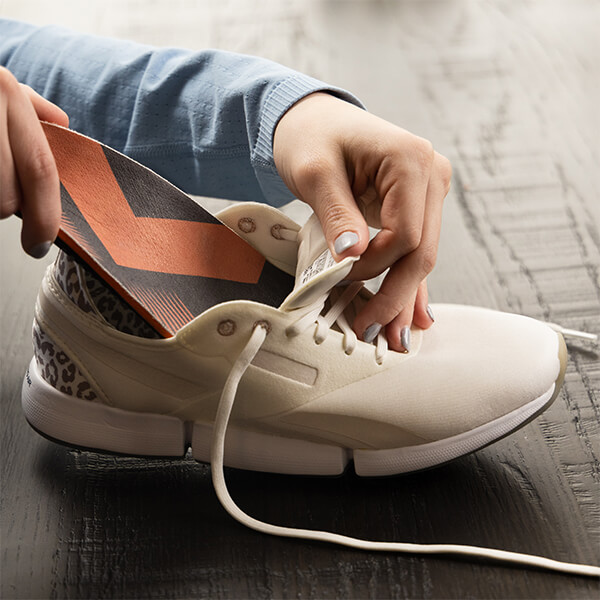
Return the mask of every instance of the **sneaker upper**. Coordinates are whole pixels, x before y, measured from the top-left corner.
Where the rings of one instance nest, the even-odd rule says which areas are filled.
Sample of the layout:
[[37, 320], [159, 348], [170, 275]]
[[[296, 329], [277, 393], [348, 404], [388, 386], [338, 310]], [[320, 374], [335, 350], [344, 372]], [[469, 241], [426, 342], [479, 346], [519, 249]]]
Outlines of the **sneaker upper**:
[[[225, 380], [257, 323], [266, 323], [269, 333], [238, 387], [231, 424], [249, 430], [356, 448], [381, 449], [424, 444], [468, 432], [513, 411], [551, 390], [561, 371], [559, 336], [546, 325], [530, 318], [479, 308], [451, 305], [433, 305], [437, 321], [427, 332], [413, 327], [411, 353], [382, 352], [379, 346], [354, 340], [349, 344], [347, 329], [333, 325], [324, 333], [316, 318], [298, 330], [294, 327], [330, 292], [340, 294], [338, 285], [347, 275], [354, 259], [334, 263], [315, 218], [301, 228], [274, 209], [260, 204], [237, 205], [219, 214], [219, 218], [244, 237], [274, 265], [297, 276], [294, 289], [279, 309], [250, 301], [235, 301], [214, 305], [181, 329], [172, 338], [163, 339], [137, 332], [127, 333], [112, 326], [94, 302], [81, 269], [75, 274], [83, 300], [77, 301], [59, 284], [55, 267], [47, 270], [36, 305], [36, 324], [72, 362], [94, 396], [91, 400], [128, 411], [175, 416], [186, 422], [212, 423]], [[369, 298], [369, 292], [363, 289], [348, 309], [350, 314]]]

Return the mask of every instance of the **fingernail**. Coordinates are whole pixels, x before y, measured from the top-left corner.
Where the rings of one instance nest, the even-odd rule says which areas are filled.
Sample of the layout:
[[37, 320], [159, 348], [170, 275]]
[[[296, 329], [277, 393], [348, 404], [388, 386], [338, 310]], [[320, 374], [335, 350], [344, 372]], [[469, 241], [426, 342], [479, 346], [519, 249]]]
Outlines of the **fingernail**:
[[334, 247], [335, 253], [339, 255], [358, 243], [359, 239], [358, 235], [354, 232], [347, 231], [343, 233], [338, 236], [334, 243]]
[[409, 352], [410, 350], [411, 335], [410, 328], [406, 326], [402, 328], [401, 333], [401, 342], [406, 352]]
[[382, 329], [382, 325], [378, 323], [374, 323], [365, 329], [363, 336], [363, 341], [367, 343], [371, 343], [377, 336]]
[[428, 305], [426, 309], [427, 314], [433, 323], [434, 321], [435, 323], [435, 318], [432, 310], [430, 305]]
[[38, 259], [44, 257], [49, 251], [52, 245], [52, 241], [48, 241], [36, 245], [29, 249], [28, 254], [33, 257]]

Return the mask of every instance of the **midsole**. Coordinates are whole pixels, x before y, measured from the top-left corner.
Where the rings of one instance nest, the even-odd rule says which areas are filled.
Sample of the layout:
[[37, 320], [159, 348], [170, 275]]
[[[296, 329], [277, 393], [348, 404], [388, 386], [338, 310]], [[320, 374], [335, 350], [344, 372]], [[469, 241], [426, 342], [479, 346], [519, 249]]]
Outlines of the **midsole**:
[[[228, 428], [225, 446], [225, 464], [236, 468], [288, 474], [324, 475], [337, 475], [342, 473], [350, 460], [354, 458], [356, 473], [362, 476], [381, 476], [398, 474], [432, 467], [481, 448], [513, 431], [543, 409], [552, 399], [556, 387], [554, 383], [548, 391], [529, 403], [508, 414], [474, 429], [446, 439], [411, 447], [378, 450], [352, 449], [245, 430], [232, 425]], [[95, 402], [78, 399], [55, 389], [40, 376], [35, 359], [33, 358], [23, 383], [22, 402], [25, 415], [32, 426], [51, 438], [77, 446], [132, 455], [153, 456], [183, 456], [191, 443], [194, 459], [209, 462], [212, 424], [194, 423], [190, 435], [186, 433], [186, 423], [180, 419], [172, 416], [127, 411]]]
[[[172, 416], [127, 411], [95, 402], [78, 399], [57, 390], [41, 377], [34, 357], [31, 362], [22, 386], [22, 405], [27, 420], [33, 427], [51, 438], [80, 447], [141, 456], [183, 456], [191, 442], [193, 458], [210, 463], [210, 444], [213, 426], [194, 422], [190, 440], [186, 433], [186, 423], [180, 419]], [[238, 468], [289, 474], [336, 475], [343, 473], [350, 459], [350, 452], [342, 447], [242, 430], [233, 425], [228, 428], [225, 449], [225, 465]]]
[[402, 473], [425, 469], [442, 464], [483, 447], [513, 431], [543, 409], [553, 399], [556, 383], [550, 389], [539, 397], [525, 405], [493, 421], [484, 424], [474, 429], [448, 438], [415, 446], [398, 449], [366, 450], [358, 449], [354, 451], [355, 469], [358, 475], [379, 476]]

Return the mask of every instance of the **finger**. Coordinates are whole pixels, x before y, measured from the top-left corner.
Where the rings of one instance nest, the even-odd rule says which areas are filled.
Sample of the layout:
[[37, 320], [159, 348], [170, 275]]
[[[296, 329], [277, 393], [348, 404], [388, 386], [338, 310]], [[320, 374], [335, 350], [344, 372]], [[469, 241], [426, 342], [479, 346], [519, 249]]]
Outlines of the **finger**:
[[413, 324], [422, 329], [427, 329], [434, 323], [435, 319], [433, 312], [428, 303], [428, 299], [427, 280], [423, 280], [419, 286], [416, 296], [414, 307]]
[[300, 199], [307, 203], [312, 207], [320, 222], [330, 250], [337, 261], [348, 256], [360, 256], [365, 250], [369, 242], [369, 232], [368, 227], [357, 205], [351, 190], [343, 160], [340, 155], [335, 161], [316, 160], [306, 166], [299, 175], [294, 176]]
[[[400, 136], [411, 136], [410, 144], [402, 143], [403, 148], [410, 147], [410, 156], [403, 152], [401, 156], [390, 156], [379, 169], [375, 183], [380, 196], [383, 200], [381, 207], [381, 230], [371, 241], [361, 259], [354, 267], [351, 276], [357, 279], [366, 279], [376, 276], [404, 256], [417, 249], [421, 243], [428, 187], [431, 176], [435, 155], [430, 142], [401, 130]], [[393, 166], [385, 167], [393, 162]]]
[[38, 258], [46, 254], [58, 232], [61, 211], [59, 179], [54, 159], [36, 113], [26, 92], [18, 87], [18, 97], [9, 99], [7, 118], [9, 142], [21, 191], [21, 200], [20, 207], [23, 219], [23, 225], [21, 238], [24, 251]]
[[29, 98], [36, 112], [39, 119], [45, 121], [60, 125], [64, 127], [68, 127], [69, 123], [68, 115], [60, 108], [40, 95], [30, 87], [24, 84], [20, 84], [22, 88]]
[[17, 89], [16, 82], [8, 82], [7, 75], [0, 70], [0, 158], [0, 218], [5, 218], [14, 214], [19, 208], [21, 196], [18, 181], [16, 177], [14, 163], [9, 142], [7, 115], [8, 96]]
[[440, 155], [436, 155], [435, 173], [430, 182], [427, 192], [427, 200], [426, 215], [421, 243], [417, 249], [394, 264], [390, 269], [377, 293], [363, 308], [355, 319], [354, 328], [359, 336], [374, 322], [385, 326], [409, 306], [415, 292], [421, 283], [434, 267], [441, 226], [443, 200], [449, 188], [450, 168], [448, 161]]
[[409, 352], [411, 347], [411, 326], [413, 319], [416, 297], [418, 292], [415, 292], [405, 307], [386, 327], [386, 335], [389, 348], [399, 352]]
[[407, 307], [386, 326], [386, 335], [389, 347], [393, 350], [401, 352], [409, 352], [411, 348], [411, 325], [424, 329], [428, 328], [434, 323], [433, 313], [428, 304], [428, 293], [426, 280], [422, 280], [414, 296], [408, 304]]

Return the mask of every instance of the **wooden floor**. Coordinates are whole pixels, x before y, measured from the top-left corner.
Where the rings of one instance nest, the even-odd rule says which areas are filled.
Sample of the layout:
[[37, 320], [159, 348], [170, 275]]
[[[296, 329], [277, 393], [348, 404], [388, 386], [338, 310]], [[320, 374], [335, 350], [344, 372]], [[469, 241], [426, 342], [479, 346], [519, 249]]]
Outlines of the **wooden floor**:
[[[521, 313], [600, 334], [600, 34], [600, 4], [596, 1], [412, 1], [150, 0], [54, 1], [4, 0], [2, 14], [43, 23], [53, 20], [82, 30], [160, 44], [219, 47], [266, 56], [355, 91], [374, 112], [428, 138], [454, 162], [454, 184], [447, 201], [439, 263], [429, 282], [433, 300], [482, 305]], [[1, 598], [594, 598], [599, 592], [598, 581], [450, 558], [364, 553], [313, 543], [267, 537], [237, 525], [217, 503], [207, 467], [190, 461], [139, 460], [72, 451], [42, 439], [25, 424], [19, 405], [21, 379], [31, 354], [30, 329], [35, 294], [44, 266], [18, 251], [18, 222], [14, 219], [0, 223], [2, 474]], [[349, 474], [336, 479], [297, 478], [229, 471], [228, 478], [234, 498], [252, 515], [274, 523], [326, 529], [372, 539], [475, 544], [545, 555], [563, 560], [600, 564], [600, 363], [597, 348], [573, 343], [563, 393], [544, 415], [503, 441], [445, 467], [406, 477], [366, 481]]]

